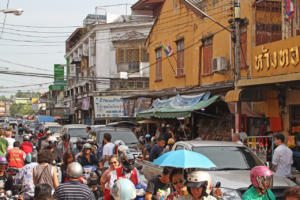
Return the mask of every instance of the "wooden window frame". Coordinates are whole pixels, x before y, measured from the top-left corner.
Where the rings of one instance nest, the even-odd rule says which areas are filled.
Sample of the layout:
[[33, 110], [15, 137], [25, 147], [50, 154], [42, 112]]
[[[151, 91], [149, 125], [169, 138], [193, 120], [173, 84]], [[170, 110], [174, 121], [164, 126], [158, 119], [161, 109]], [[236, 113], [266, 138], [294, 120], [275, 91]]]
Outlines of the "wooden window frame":
[[161, 47], [156, 49], [155, 48], [156, 62], [156, 80], [154, 81], [162, 81], [162, 49]]
[[[213, 50], [213, 37], [209, 37], [202, 40], [203, 47], [202, 45], [202, 51], [201, 56], [202, 54], [201, 61], [202, 71], [201, 76], [208, 76], [213, 74], [212, 69]], [[207, 59], [208, 55], [207, 57], [206, 53], [205, 53], [208, 48], [211, 51], [210, 54], [211, 59]], [[205, 64], [206, 58], [208, 63], [206, 66]]]
[[176, 77], [184, 77], [185, 75], [184, 58], [184, 40], [183, 38], [181, 39], [176, 41], [177, 49], [177, 62], [176, 73]]

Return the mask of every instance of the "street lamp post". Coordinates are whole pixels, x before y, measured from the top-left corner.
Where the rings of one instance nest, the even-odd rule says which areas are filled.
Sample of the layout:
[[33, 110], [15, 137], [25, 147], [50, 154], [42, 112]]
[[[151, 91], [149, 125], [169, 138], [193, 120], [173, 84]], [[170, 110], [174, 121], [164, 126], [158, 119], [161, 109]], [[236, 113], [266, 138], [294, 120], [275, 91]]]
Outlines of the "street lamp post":
[[18, 16], [22, 15], [23, 11], [24, 13], [23, 9], [19, 8], [15, 9], [13, 8], [10, 8], [6, 9], [0, 10], [0, 12], [3, 12], [5, 14], [9, 14], [10, 13], [14, 14]]

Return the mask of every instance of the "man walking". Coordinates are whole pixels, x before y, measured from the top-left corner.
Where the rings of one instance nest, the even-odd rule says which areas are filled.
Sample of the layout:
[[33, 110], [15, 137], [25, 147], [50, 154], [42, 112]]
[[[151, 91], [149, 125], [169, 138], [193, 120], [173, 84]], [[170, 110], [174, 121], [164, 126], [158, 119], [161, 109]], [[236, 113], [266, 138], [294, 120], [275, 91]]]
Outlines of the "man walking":
[[274, 136], [274, 143], [277, 147], [274, 152], [272, 165], [272, 170], [274, 170], [278, 175], [286, 177], [290, 177], [291, 175], [291, 167], [293, 163], [293, 154], [292, 152], [284, 143], [285, 138], [283, 134], [277, 134], [275, 135]]
[[88, 187], [88, 186], [80, 182], [79, 178], [82, 177], [83, 171], [83, 169], [81, 165], [77, 162], [72, 162], [74, 163], [69, 164], [67, 171], [68, 173], [69, 181], [60, 185], [55, 189], [54, 198], [58, 200], [74, 200], [78, 199], [83, 200], [81, 199], [90, 200], [95, 200], [95, 197]]
[[103, 158], [104, 168], [108, 168], [109, 166], [109, 165], [108, 161], [110, 156], [114, 154], [114, 150], [115, 146], [111, 141], [111, 134], [107, 133], [105, 133], [103, 137], [103, 144], [104, 142], [103, 151]]
[[153, 161], [161, 155], [164, 149], [165, 145], [165, 139], [163, 137], [159, 137], [161, 138], [158, 138], [157, 143], [158, 144], [156, 144], [152, 147], [151, 152], [149, 157], [149, 161], [153, 162]]

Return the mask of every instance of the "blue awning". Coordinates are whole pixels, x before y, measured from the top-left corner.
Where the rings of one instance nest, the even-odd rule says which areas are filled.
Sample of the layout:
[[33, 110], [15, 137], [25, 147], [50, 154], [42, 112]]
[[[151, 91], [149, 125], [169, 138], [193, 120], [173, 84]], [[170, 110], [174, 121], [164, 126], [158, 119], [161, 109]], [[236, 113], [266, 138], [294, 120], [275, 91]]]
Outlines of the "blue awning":
[[52, 116], [44, 116], [40, 115], [37, 117], [39, 122], [42, 123], [50, 122], [54, 122], [54, 117]]

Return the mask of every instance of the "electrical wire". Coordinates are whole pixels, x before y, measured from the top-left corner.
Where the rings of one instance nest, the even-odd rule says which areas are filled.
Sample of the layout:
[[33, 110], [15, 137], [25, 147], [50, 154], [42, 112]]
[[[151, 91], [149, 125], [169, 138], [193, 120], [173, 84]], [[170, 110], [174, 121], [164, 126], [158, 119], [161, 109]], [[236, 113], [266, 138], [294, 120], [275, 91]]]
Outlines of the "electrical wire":
[[[38, 26], [26, 25], [10, 24], [5, 24], [8, 26], [17, 27], [32, 28], [48, 29], [53, 29], [68, 28], [78, 28], [81, 26]], [[2, 23], [0, 23], [0, 24], [4, 24]]]
[[27, 53], [23, 52], [1, 52], [0, 54], [7, 54], [22, 55], [44, 55], [59, 54], [63, 54], [66, 52], [62, 51], [58, 51], [56, 52], [25, 52]]
[[35, 38], [47, 38], [45, 39], [52, 38], [66, 38], [70, 36], [68, 35], [66, 35], [62, 36], [64, 35], [58, 36], [60, 35], [54, 36], [47, 36], [31, 35], [23, 34], [19, 33], [4, 31], [3, 33], [10, 35], [21, 36]]
[[52, 82], [48, 82], [46, 83], [39, 83], [27, 85], [13, 86], [8, 87], [4, 87], [0, 86], [0, 90], [3, 89], [18, 88], [29, 87], [36, 86], [41, 87], [41, 85], [46, 85], [54, 83]]
[[10, 41], [17, 42], [32, 43], [43, 43], [58, 44], [65, 43], [65, 41], [58, 41], [60, 42], [52, 41], [42, 41], [26, 40], [11, 39], [5, 38], [1, 38], [1, 40]]
[[73, 32], [71, 31], [67, 32], [61, 31], [40, 31], [30, 30], [26, 30], [11, 28], [6, 28], [6, 30], [10, 30], [20, 32], [36, 33], [49, 34], [70, 34]]
[[61, 47], [66, 45], [60, 45], [56, 44], [58, 45], [44, 44], [27, 44], [29, 45], [25, 44], [0, 44], [0, 46], [12, 46], [27, 47]]
[[26, 65], [18, 63], [3, 59], [0, 58], [0, 62], [7, 63], [23, 67], [33, 69], [45, 71], [51, 71], [53, 70], [49, 70], [45, 68], [42, 68], [30, 65]]

